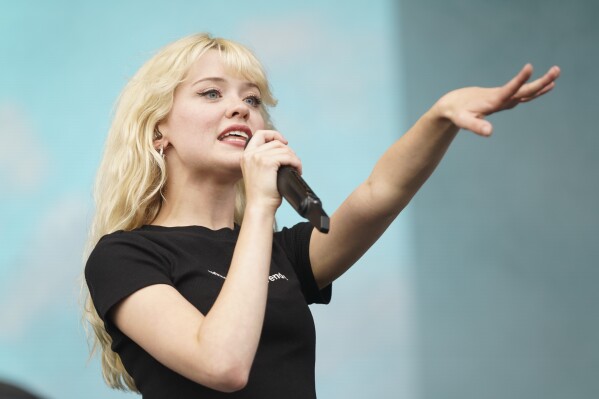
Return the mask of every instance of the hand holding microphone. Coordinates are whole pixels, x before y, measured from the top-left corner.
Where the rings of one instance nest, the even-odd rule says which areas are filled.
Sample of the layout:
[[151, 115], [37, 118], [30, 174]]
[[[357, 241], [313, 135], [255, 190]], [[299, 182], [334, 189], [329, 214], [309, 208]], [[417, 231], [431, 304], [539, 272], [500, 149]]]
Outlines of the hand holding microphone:
[[[279, 168], [277, 175], [277, 188], [281, 196], [297, 211], [300, 216], [309, 220], [314, 227], [323, 233], [328, 233], [330, 221], [329, 217], [322, 207], [321, 201], [311, 189], [296, 169], [290, 166], [283, 166]], [[246, 148], [251, 138], [251, 136], [246, 143]]]

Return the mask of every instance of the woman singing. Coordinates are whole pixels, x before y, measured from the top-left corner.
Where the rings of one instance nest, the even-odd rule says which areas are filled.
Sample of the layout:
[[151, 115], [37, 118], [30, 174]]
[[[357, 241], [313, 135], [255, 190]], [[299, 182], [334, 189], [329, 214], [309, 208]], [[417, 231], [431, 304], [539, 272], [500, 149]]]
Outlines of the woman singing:
[[101, 353], [104, 378], [111, 387], [139, 391], [144, 398], [271, 398], [302, 399], [315, 398], [315, 330], [308, 303], [329, 303], [332, 282], [354, 264], [387, 228], [432, 173], [460, 128], [485, 136], [491, 135], [492, 126], [484, 117], [542, 95], [553, 88], [560, 69], [553, 66], [544, 76], [527, 84], [533, 69], [528, 64], [506, 85], [496, 88], [463, 88], [444, 95], [409, 130], [382, 155], [370, 174], [331, 216], [329, 234], [321, 234], [306, 222], [274, 232], [275, 212], [282, 202], [276, 186], [277, 169], [287, 164], [301, 172], [301, 162], [284, 137], [270, 122], [268, 108], [276, 105], [261, 65], [248, 49], [231, 41], [198, 34], [175, 42], [165, 47], [139, 70], [121, 93], [95, 186], [96, 211], [91, 232], [85, 275], [89, 290], [84, 314], [93, 328], [93, 341]]

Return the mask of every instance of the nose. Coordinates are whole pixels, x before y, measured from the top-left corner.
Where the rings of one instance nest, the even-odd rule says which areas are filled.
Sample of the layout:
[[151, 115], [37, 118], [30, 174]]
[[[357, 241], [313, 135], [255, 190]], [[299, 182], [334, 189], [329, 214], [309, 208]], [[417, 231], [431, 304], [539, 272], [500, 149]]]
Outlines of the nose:
[[226, 117], [229, 118], [235, 118], [235, 117], [247, 120], [250, 114], [250, 110], [247, 104], [243, 101], [235, 101], [234, 103], [230, 104], [226, 112]]

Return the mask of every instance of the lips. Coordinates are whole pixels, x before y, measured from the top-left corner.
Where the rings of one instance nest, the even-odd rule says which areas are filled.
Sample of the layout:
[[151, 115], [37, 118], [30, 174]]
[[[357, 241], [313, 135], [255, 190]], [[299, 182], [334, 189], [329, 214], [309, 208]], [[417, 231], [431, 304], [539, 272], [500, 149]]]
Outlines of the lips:
[[217, 139], [220, 141], [235, 142], [246, 143], [252, 136], [251, 130], [248, 126], [242, 125], [233, 125], [228, 127], [220, 133]]

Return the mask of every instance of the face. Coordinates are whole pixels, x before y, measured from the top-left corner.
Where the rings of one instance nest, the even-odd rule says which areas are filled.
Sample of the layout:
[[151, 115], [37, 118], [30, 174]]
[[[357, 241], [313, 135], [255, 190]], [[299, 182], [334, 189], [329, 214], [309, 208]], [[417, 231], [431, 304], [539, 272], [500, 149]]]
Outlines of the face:
[[186, 79], [175, 91], [173, 106], [167, 118], [158, 126], [163, 135], [167, 163], [170, 176], [174, 173], [181, 173], [201, 175], [212, 174], [234, 174], [241, 175], [239, 162], [247, 139], [258, 130], [264, 129], [265, 123], [261, 113], [260, 92], [256, 85], [240, 76], [230, 74], [225, 67], [218, 52], [214, 50], [210, 50], [193, 64]]

